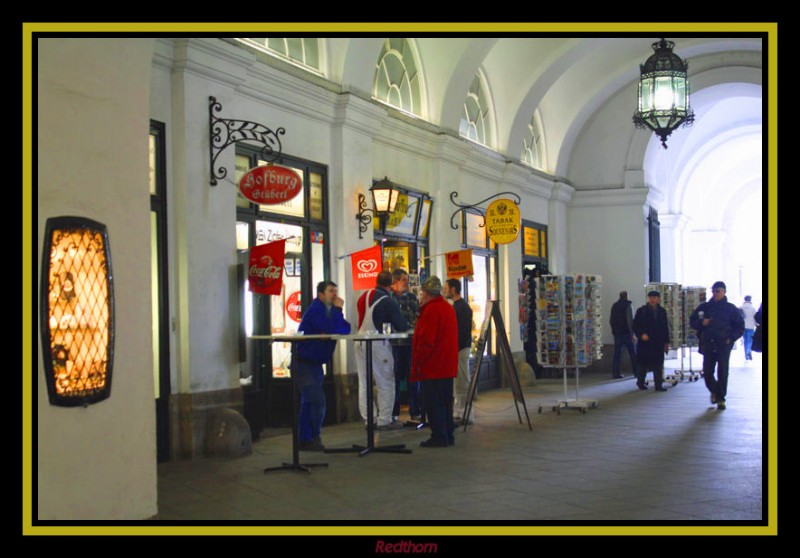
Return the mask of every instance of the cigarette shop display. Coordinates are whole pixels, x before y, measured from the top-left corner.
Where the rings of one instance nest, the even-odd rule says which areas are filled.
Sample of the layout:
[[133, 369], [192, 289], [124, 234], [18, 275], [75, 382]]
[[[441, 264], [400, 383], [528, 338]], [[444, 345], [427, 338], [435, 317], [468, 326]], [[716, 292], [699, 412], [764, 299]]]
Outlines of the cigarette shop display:
[[[537, 279], [536, 300], [537, 357], [543, 367], [563, 368], [564, 386], [564, 399], [553, 406], [553, 411], [559, 412], [563, 408], [576, 408], [585, 413], [586, 409], [597, 406], [597, 401], [581, 400], [579, 396], [579, 369], [591, 365], [594, 360], [601, 358], [601, 336], [602, 332], [601, 305], [602, 278], [598, 275], [588, 274], [567, 274], [563, 275], [542, 275]], [[567, 399], [567, 371], [570, 367], [575, 369], [576, 399]]]

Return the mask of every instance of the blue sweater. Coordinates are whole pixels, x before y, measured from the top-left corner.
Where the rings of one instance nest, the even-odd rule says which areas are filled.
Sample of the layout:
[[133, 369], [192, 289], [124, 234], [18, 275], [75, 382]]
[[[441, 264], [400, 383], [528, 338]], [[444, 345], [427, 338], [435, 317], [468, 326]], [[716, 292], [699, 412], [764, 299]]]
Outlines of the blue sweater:
[[[305, 335], [320, 334], [350, 334], [351, 326], [345, 319], [341, 308], [333, 306], [329, 309], [317, 298], [307, 307], [297, 331], [302, 331]], [[297, 343], [297, 357], [303, 360], [319, 365], [329, 362], [336, 347], [336, 341], [316, 340]]]

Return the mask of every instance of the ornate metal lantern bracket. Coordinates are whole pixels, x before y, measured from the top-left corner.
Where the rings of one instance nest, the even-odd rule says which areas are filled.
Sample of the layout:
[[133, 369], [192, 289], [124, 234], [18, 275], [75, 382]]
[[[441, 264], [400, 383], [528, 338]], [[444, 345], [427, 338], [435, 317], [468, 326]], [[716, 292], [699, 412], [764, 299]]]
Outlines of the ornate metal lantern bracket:
[[262, 145], [260, 156], [266, 161], [275, 162], [281, 157], [282, 151], [280, 136], [286, 133], [283, 127], [273, 130], [263, 125], [249, 121], [218, 118], [214, 113], [220, 113], [222, 106], [212, 95], [209, 99], [209, 143], [210, 165], [210, 186], [216, 186], [219, 179], [224, 179], [228, 173], [226, 167], [215, 168], [216, 161], [221, 152], [231, 145], [241, 141]]
[[453, 191], [450, 195], [451, 202], [459, 208], [451, 216], [451, 228], [455, 230], [459, 228], [455, 221], [456, 215], [469, 209], [480, 209], [484, 219], [480, 226], [485, 227], [485, 216], [482, 208], [478, 207], [482, 204], [490, 200], [503, 196], [511, 196], [514, 202], [518, 207], [521, 202], [521, 198], [516, 194], [511, 192], [504, 192], [496, 194], [473, 204], [461, 204], [454, 199], [458, 197], [458, 192]]

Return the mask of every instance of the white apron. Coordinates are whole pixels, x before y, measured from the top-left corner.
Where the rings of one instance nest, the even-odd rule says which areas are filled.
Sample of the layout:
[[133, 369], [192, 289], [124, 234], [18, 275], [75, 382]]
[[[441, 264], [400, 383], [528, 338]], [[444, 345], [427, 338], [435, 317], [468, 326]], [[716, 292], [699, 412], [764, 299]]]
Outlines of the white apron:
[[[394, 362], [391, 344], [385, 340], [372, 341], [373, 378], [377, 388], [376, 411], [376, 426], [385, 426], [391, 422], [395, 396]], [[356, 361], [359, 378], [359, 408], [362, 419], [367, 420], [367, 404], [366, 397], [367, 393], [366, 362], [366, 343], [355, 341], [355, 347]], [[380, 331], [373, 321], [373, 311], [375, 307], [389, 297], [385, 296], [373, 300], [372, 304], [366, 305], [364, 318], [358, 332], [364, 336], [368, 330]], [[375, 290], [366, 295], [366, 302]]]

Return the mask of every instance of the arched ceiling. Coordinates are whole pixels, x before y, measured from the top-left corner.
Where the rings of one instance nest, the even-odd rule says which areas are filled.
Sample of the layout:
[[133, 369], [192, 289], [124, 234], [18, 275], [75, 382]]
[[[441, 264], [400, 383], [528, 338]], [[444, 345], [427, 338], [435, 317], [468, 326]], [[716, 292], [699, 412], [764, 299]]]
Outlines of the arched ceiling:
[[[458, 130], [466, 91], [479, 68], [483, 70], [494, 105], [496, 142], [492, 148], [512, 160], [519, 159], [528, 125], [535, 110], [540, 111], [548, 159], [544, 171], [560, 176], [566, 176], [572, 150], [581, 133], [599, 110], [617, 95], [630, 96], [630, 117], [635, 109], [636, 84], [640, 66], [653, 52], [651, 46], [659, 37], [543, 37], [421, 37], [414, 40], [425, 82], [426, 113], [421, 117], [447, 130]], [[756, 67], [760, 73], [762, 42], [761, 38], [694, 37], [676, 39], [675, 53], [689, 62], [690, 74], [737, 67]], [[325, 38], [328, 67], [325, 71], [330, 78], [342, 84], [344, 89], [368, 93], [372, 91], [375, 66], [384, 39], [370, 37], [348, 38]], [[691, 99], [696, 113], [704, 118], [702, 108], [733, 92], [723, 88], [714, 90], [711, 101], [703, 101], [699, 87], [692, 85], [699, 94]]]

